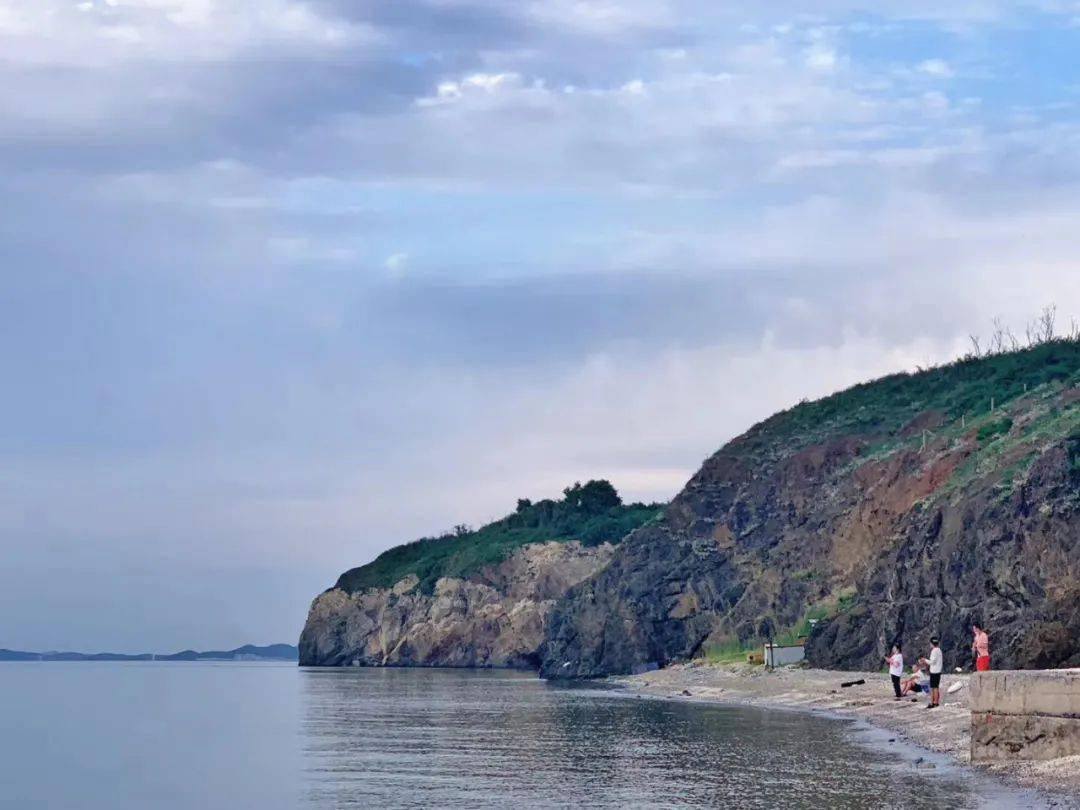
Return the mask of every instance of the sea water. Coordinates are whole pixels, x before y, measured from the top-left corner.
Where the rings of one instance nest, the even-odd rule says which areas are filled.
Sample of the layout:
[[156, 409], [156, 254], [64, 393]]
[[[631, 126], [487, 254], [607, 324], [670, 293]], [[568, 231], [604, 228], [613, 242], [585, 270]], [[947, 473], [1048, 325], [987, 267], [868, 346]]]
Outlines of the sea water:
[[341, 808], [345, 807], [530, 808], [585, 807], [872, 808], [1013, 807], [1034, 805], [1032, 796], [1007, 792], [964, 768], [918, 766], [911, 752], [843, 721], [804, 714], [642, 699], [593, 685], [557, 686], [518, 672], [396, 669], [309, 669], [269, 663], [30, 663], [0, 663], [0, 806], [15, 808]]

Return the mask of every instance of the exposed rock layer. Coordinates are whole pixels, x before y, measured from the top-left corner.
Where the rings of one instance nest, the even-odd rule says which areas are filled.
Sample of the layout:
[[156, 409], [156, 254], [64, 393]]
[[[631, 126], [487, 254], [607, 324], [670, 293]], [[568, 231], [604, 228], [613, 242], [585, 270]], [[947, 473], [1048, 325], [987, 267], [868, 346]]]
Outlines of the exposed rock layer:
[[836, 429], [811, 427], [812, 443], [792, 434], [790, 412], [761, 424], [713, 455], [668, 508], [663, 520], [642, 527], [622, 542], [608, 567], [570, 590], [551, 615], [541, 670], [547, 677], [585, 677], [628, 672], [639, 666], [686, 659], [713, 645], [748, 642], [799, 628], [810, 615], [820, 617], [807, 645], [808, 660], [819, 667], [876, 668], [892, 639], [901, 638], [910, 650], [926, 648], [930, 634], [941, 634], [948, 666], [970, 665], [970, 622], [978, 616], [990, 630], [995, 665], [1005, 667], [1080, 665], [1080, 395], [1076, 388], [1049, 385], [973, 417], [949, 418], [937, 411], [918, 412], [904, 427], [851, 429], [852, 413]]
[[301, 665], [426, 666], [536, 668], [550, 610], [568, 588], [596, 572], [610, 560], [614, 548], [608, 544], [584, 549], [578, 542], [562, 543], [551, 542], [525, 546], [501, 563], [483, 570], [469, 579], [443, 578], [436, 583], [433, 595], [421, 593], [416, 575], [405, 578], [392, 588], [373, 588], [351, 594], [337, 587], [315, 598], [299, 643]]

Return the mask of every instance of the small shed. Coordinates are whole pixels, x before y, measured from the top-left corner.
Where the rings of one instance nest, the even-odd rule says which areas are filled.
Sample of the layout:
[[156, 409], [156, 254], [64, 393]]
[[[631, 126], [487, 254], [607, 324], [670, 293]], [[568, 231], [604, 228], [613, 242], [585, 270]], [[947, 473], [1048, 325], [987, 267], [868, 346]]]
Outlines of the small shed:
[[805, 660], [805, 652], [803, 642], [792, 645], [782, 645], [765, 643], [764, 648], [764, 665], [768, 667], [778, 667], [791, 665]]

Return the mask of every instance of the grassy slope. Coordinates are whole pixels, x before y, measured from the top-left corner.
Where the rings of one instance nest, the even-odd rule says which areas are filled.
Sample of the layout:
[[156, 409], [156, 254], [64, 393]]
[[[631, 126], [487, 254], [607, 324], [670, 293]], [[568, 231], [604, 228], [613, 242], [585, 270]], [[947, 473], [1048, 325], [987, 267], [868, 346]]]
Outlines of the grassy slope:
[[[612, 487], [607, 498], [584, 503], [572, 494], [578, 491], [569, 487], [563, 500], [544, 500], [534, 504], [522, 500], [516, 512], [479, 529], [435, 538], [425, 538], [390, 549], [365, 566], [349, 570], [338, 579], [337, 587], [353, 592], [375, 587], [389, 587], [412, 573], [420, 578], [422, 591], [430, 593], [441, 576], [465, 578], [487, 566], [499, 563], [520, 547], [538, 542], [578, 540], [588, 547], [606, 542], [617, 543], [628, 533], [663, 512], [660, 504], [621, 504]], [[584, 488], [592, 487], [607, 482], [589, 482]]]
[[[773, 416], [750, 431], [743, 440], [747, 448], [770, 452], [780, 448], [784, 455], [833, 437], [852, 434], [892, 436], [917, 416], [929, 411], [940, 411], [946, 423], [958, 423], [963, 416], [967, 427], [979, 427], [999, 416], [998, 412], [1012, 401], [1026, 394], [1080, 385], [1080, 342], [1059, 340], [1029, 349], [979, 358], [967, 358], [942, 366], [912, 374], [900, 373], [862, 384], [814, 402], [805, 402]], [[886, 453], [901, 443], [901, 437], [895, 435], [895, 441], [887, 440], [880, 450]], [[919, 442], [917, 434], [907, 441]], [[990, 429], [989, 434], [1006, 430]]]

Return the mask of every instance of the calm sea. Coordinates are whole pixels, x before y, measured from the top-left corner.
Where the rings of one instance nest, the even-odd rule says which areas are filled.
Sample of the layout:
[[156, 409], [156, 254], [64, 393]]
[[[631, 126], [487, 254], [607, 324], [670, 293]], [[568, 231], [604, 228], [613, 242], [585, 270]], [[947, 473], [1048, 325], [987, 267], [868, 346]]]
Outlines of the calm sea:
[[0, 806], [15, 808], [147, 808], [532, 807], [929, 808], [1031, 806], [1031, 797], [1001, 792], [982, 779], [938, 760], [933, 771], [915, 767], [916, 754], [847, 722], [800, 714], [644, 700], [593, 688], [556, 687], [522, 674], [441, 670], [317, 670], [257, 663], [0, 663]]

